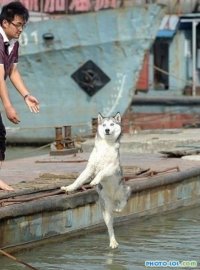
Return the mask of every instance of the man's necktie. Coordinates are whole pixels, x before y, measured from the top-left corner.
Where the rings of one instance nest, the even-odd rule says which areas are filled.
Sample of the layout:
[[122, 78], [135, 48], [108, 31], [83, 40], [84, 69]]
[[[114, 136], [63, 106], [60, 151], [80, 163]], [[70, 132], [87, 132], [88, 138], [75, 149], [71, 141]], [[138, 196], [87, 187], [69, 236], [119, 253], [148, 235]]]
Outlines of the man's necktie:
[[8, 42], [4, 42], [5, 50], [6, 54], [9, 55], [9, 49], [10, 43]]

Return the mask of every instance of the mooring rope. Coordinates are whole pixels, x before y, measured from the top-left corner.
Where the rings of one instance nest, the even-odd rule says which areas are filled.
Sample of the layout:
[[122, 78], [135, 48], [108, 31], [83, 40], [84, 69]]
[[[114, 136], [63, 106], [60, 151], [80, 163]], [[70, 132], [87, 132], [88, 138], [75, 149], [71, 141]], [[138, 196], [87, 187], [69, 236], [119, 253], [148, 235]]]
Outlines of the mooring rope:
[[64, 193], [65, 193], [65, 192], [59, 189], [60, 190], [52, 191], [54, 192], [49, 192], [45, 194], [40, 195], [31, 197], [30, 196], [27, 198], [20, 199], [14, 198], [12, 196], [12, 198], [0, 200], [0, 205], [1, 207], [4, 203], [17, 202], [15, 203], [20, 202], [27, 202], [31, 201], [36, 200], [47, 197], [57, 195]]
[[189, 80], [184, 79], [171, 73], [166, 71], [166, 70], [163, 69], [158, 67], [159, 66], [153, 65], [153, 68], [161, 73], [162, 73], [169, 76], [173, 77], [180, 81], [182, 81], [190, 85], [191, 83], [191, 81]]
[[29, 269], [36, 270], [40, 270], [23, 261], [18, 259], [10, 254], [6, 252], [1, 249], [0, 248], [0, 253], [5, 256], [11, 259], [12, 260], [16, 261], [16, 262], [25, 266], [29, 268]]

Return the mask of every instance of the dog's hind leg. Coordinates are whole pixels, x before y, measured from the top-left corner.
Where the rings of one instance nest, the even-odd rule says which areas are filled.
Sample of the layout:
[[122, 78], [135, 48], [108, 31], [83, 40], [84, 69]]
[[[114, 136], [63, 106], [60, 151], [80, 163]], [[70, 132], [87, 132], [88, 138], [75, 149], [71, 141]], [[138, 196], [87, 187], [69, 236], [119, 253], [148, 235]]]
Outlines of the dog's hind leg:
[[113, 249], [118, 247], [118, 244], [115, 238], [114, 230], [113, 225], [113, 215], [112, 211], [107, 209], [103, 209], [102, 213], [103, 215], [104, 220], [107, 227], [110, 241], [110, 247]]
[[113, 248], [113, 249], [118, 247], [118, 244], [115, 238], [114, 230], [113, 225], [113, 204], [112, 202], [107, 196], [102, 189], [97, 189], [97, 190], [99, 194], [100, 203], [102, 211], [103, 217], [104, 220], [108, 230], [108, 232], [110, 243], [110, 247]]

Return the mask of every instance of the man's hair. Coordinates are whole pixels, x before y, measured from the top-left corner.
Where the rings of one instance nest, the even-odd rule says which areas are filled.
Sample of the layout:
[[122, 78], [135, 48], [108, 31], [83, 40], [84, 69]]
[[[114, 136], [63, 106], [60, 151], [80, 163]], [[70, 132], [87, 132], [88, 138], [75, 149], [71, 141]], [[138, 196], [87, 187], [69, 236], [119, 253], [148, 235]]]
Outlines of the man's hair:
[[0, 16], [0, 25], [2, 25], [3, 20], [8, 20], [6, 21], [11, 22], [15, 19], [14, 18], [16, 15], [21, 17], [23, 18], [25, 22], [27, 22], [29, 18], [29, 13], [28, 9], [21, 3], [19, 2], [12, 2], [2, 7], [2, 10]]

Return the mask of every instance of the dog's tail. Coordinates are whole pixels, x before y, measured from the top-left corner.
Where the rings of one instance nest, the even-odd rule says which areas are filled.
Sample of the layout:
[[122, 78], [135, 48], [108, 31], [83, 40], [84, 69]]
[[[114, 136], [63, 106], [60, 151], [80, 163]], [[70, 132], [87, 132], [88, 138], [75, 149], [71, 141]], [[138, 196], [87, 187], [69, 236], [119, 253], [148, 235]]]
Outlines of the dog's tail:
[[114, 212], [120, 212], [124, 209], [131, 194], [131, 190], [130, 186], [126, 185], [124, 185], [122, 190], [121, 191], [119, 195], [120, 195], [115, 202]]

